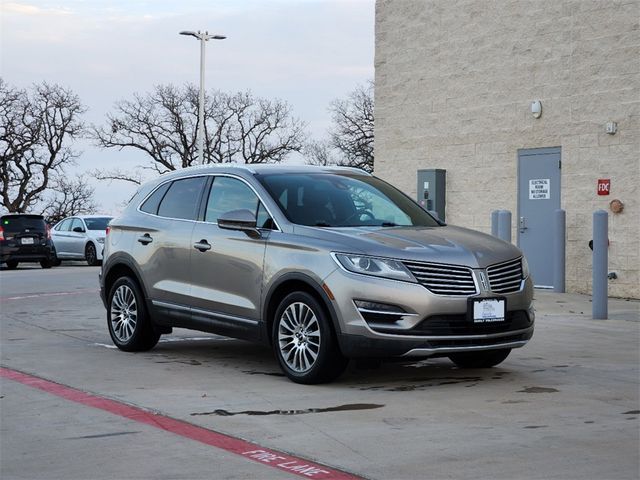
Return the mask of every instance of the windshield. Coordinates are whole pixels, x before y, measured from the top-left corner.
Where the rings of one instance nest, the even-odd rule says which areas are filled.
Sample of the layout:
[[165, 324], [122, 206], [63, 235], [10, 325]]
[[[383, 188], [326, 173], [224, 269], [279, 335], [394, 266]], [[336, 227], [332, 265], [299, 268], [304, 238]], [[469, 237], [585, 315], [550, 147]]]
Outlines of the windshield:
[[258, 177], [290, 221], [297, 224], [310, 226], [333, 227], [387, 226], [425, 226], [432, 227], [439, 226], [438, 222], [417, 204], [394, 187], [375, 177], [354, 174], [303, 173], [299, 174], [271, 174]]
[[111, 217], [103, 217], [99, 218], [83, 218], [88, 230], [106, 230], [109, 223], [112, 219]]

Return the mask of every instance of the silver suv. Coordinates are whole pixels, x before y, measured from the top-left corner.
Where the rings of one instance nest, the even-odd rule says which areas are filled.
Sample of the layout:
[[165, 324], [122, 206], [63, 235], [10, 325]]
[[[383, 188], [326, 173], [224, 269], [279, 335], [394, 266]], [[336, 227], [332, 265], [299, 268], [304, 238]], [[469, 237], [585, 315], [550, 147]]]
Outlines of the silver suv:
[[121, 216], [112, 221], [107, 235], [100, 283], [110, 336], [117, 347], [128, 352], [154, 348], [161, 334], [171, 333], [172, 327], [181, 327], [270, 344], [285, 374], [293, 381], [307, 384], [331, 381], [343, 372], [350, 357], [449, 357], [457, 366], [473, 368], [491, 367], [503, 361], [513, 348], [524, 346], [533, 334], [532, 284], [525, 259], [517, 247], [485, 234], [440, 223], [403, 193], [378, 178], [356, 169], [300, 166], [213, 166], [186, 169], [163, 175], [141, 187]]

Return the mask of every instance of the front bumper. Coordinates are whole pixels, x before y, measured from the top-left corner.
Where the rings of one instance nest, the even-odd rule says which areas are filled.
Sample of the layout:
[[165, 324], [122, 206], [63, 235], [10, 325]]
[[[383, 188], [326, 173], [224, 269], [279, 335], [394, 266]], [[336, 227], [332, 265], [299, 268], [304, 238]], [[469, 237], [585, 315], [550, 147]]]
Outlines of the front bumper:
[[[338, 339], [342, 352], [349, 357], [386, 357], [397, 356], [416, 357], [445, 356], [452, 353], [522, 347], [533, 337], [535, 314], [532, 306], [533, 286], [530, 277], [523, 281], [520, 291], [507, 294], [495, 294], [490, 291], [483, 291], [472, 298], [486, 298], [501, 297], [506, 299], [506, 320], [498, 324], [484, 325], [475, 325], [467, 319], [468, 296], [447, 296], [435, 295], [422, 285], [376, 278], [336, 270], [324, 280], [335, 296], [334, 305], [338, 323]], [[354, 304], [354, 300], [377, 302], [399, 307], [406, 312], [406, 316], [395, 316], [396, 321], [388, 323], [365, 317]]]

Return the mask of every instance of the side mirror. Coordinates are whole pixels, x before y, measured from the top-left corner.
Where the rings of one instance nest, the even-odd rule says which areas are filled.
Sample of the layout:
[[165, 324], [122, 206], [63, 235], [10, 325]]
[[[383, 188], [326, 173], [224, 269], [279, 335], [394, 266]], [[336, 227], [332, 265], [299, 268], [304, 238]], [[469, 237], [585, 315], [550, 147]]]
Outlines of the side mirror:
[[83, 233], [86, 231], [81, 227], [74, 227], [72, 231], [78, 233]]
[[254, 213], [247, 209], [240, 209], [226, 212], [220, 216], [217, 220], [219, 228], [223, 229], [243, 231], [253, 236], [261, 237], [261, 233], [257, 228], [257, 221]]

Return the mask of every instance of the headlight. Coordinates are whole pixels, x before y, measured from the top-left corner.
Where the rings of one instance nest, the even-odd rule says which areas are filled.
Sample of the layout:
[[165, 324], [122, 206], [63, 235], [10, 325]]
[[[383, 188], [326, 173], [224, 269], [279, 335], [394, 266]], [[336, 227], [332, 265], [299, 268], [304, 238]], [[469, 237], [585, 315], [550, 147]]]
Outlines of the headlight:
[[525, 257], [523, 256], [521, 260], [522, 266], [523, 278], [528, 278], [530, 274], [528, 263]]
[[105, 237], [100, 237], [96, 238], [97, 239], [95, 240], [99, 243], [103, 244], [105, 240]]
[[340, 266], [349, 271], [355, 273], [380, 277], [403, 281], [416, 282], [416, 280], [406, 267], [399, 261], [388, 259], [368, 256], [334, 253], [332, 256]]

